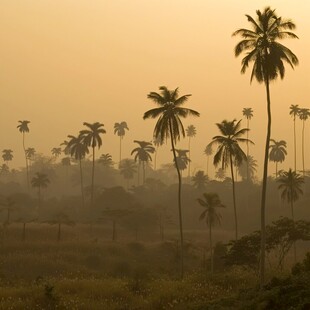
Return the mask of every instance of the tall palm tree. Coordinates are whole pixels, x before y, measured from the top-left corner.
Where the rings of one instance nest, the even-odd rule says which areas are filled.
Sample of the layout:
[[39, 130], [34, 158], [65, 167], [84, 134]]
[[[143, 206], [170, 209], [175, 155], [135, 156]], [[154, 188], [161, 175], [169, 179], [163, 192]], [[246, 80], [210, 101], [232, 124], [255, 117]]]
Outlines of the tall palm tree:
[[12, 160], [14, 156], [13, 155], [13, 151], [10, 149], [5, 149], [1, 152], [3, 153], [2, 157], [4, 161], [8, 164], [9, 161], [13, 161]]
[[121, 161], [122, 147], [122, 140], [125, 135], [127, 129], [128, 131], [129, 129], [126, 122], [124, 121], [120, 122], [122, 123], [115, 123], [114, 126], [114, 134], [117, 134], [120, 138], [120, 154], [119, 152], [120, 157], [119, 162]]
[[305, 170], [304, 149], [304, 139], [305, 123], [308, 118], [309, 118], [310, 114], [310, 110], [307, 108], [300, 108], [299, 111], [299, 117], [301, 121], [302, 119], [302, 125], [303, 123], [302, 130], [302, 161], [303, 173], [303, 177], [305, 174]]
[[218, 212], [217, 214], [217, 209], [225, 207], [221, 202], [220, 198], [219, 198], [218, 194], [214, 193], [204, 193], [203, 195], [203, 199], [199, 198], [198, 202], [201, 206], [205, 208], [205, 209], [201, 214], [199, 218], [201, 220], [205, 220], [207, 225], [209, 228], [209, 234], [210, 252], [211, 274], [213, 274], [213, 253], [212, 232], [212, 228], [216, 223], [219, 224], [221, 223], [221, 216]]
[[[243, 108], [243, 115], [247, 120], [247, 128], [250, 129], [250, 121], [253, 116], [253, 109], [251, 108]], [[247, 143], [247, 159], [249, 156], [249, 143]], [[249, 139], [249, 130], [247, 133], [247, 139]], [[247, 172], [247, 180], [249, 177], [249, 172]]]
[[133, 149], [131, 153], [131, 155], [135, 154], [134, 159], [136, 162], [138, 159], [139, 163], [139, 166], [142, 161], [143, 173], [143, 185], [145, 182], [145, 163], [152, 160], [151, 153], [152, 155], [155, 151], [155, 148], [153, 147], [151, 142], [141, 141], [135, 140], [133, 141], [139, 145], [139, 146]]
[[82, 161], [89, 152], [87, 145], [82, 142], [82, 139], [80, 135], [76, 137], [72, 135], [68, 135], [69, 140], [67, 146], [71, 156], [72, 157], [79, 161], [80, 173], [80, 183], [81, 189], [82, 203], [83, 209], [85, 206], [85, 200], [84, 189], [83, 176]]
[[21, 131], [23, 138], [23, 148], [25, 157], [26, 165], [26, 170], [27, 186], [29, 192], [29, 176], [28, 161], [26, 153], [25, 142], [25, 133], [28, 133], [29, 131], [28, 123], [29, 125], [30, 121], [27, 120], [22, 120], [24, 121], [19, 121], [18, 120], [19, 124], [17, 127], [20, 133]]
[[41, 189], [46, 188], [47, 188], [50, 182], [50, 181], [47, 175], [43, 173], [37, 172], [33, 178], [31, 179], [31, 183], [32, 187], [37, 188], [38, 188], [39, 207], [39, 211], [40, 210], [41, 204]]
[[186, 129], [186, 134], [188, 138], [188, 146], [189, 154], [188, 173], [188, 177], [190, 177], [190, 170], [191, 154], [191, 139], [195, 137], [197, 132], [196, 129], [197, 128], [193, 125], [189, 125]]
[[80, 136], [82, 143], [86, 145], [88, 147], [92, 147], [92, 172], [91, 193], [91, 201], [90, 205], [93, 206], [94, 191], [94, 187], [95, 165], [95, 149], [97, 146], [99, 150], [102, 144], [101, 134], [106, 134], [106, 129], [102, 128], [104, 125], [98, 122], [96, 122], [92, 124], [85, 122], [82, 124], [88, 128], [80, 131]]
[[[286, 200], [289, 204], [290, 202], [291, 210], [292, 220], [295, 221], [294, 216], [294, 202], [296, 202], [299, 198], [299, 196], [303, 194], [303, 192], [301, 188], [303, 183], [304, 183], [304, 178], [291, 169], [287, 170], [289, 171], [282, 171], [278, 180], [277, 181], [279, 184], [278, 189], [282, 191], [281, 196], [282, 200]], [[294, 242], [294, 257], [296, 263], [296, 247]]]
[[137, 171], [137, 168], [136, 163], [134, 160], [130, 159], [124, 159], [120, 162], [119, 166], [120, 174], [123, 176], [127, 183], [127, 191], [129, 187], [129, 180], [133, 179], [134, 175]]
[[174, 160], [178, 176], [179, 185], [178, 188], [178, 205], [179, 217], [180, 237], [181, 277], [183, 278], [184, 267], [183, 250], [183, 235], [182, 212], [181, 196], [182, 182], [181, 174], [178, 165], [175, 147], [176, 142], [182, 137], [185, 138], [185, 133], [181, 118], [184, 118], [188, 116], [194, 116], [198, 117], [200, 114], [194, 110], [182, 107], [191, 95], [190, 94], [184, 95], [179, 97], [179, 92], [177, 87], [175, 90], [170, 90], [165, 86], [159, 87], [160, 93], [154, 92], [150, 92], [147, 97], [159, 106], [144, 113], [143, 119], [154, 118], [158, 118], [157, 122], [154, 129], [154, 137], [158, 137], [163, 141], [166, 139], [170, 138], [173, 155]]
[[209, 177], [209, 158], [213, 153], [212, 147], [209, 145], [207, 145], [204, 151], [204, 153], [207, 157], [207, 170], [206, 172]]
[[31, 166], [31, 162], [33, 161], [36, 154], [36, 152], [35, 148], [31, 147], [29, 147], [25, 150], [27, 161], [28, 159], [29, 169]]
[[51, 149], [51, 152], [54, 157], [57, 158], [61, 155], [62, 151], [60, 147], [55, 147]]
[[204, 191], [206, 188], [206, 184], [208, 180], [208, 176], [206, 175], [205, 175], [204, 171], [200, 170], [198, 171], [197, 171], [195, 175], [192, 177], [192, 181], [195, 188], [196, 188], [200, 191]]
[[236, 200], [235, 188], [234, 169], [234, 163], [236, 163], [239, 167], [243, 161], [247, 159], [246, 155], [238, 143], [253, 143], [252, 141], [241, 137], [250, 129], [246, 128], [241, 128], [241, 119], [237, 123], [236, 120], [230, 121], [225, 120], [220, 123], [216, 124], [222, 135], [213, 137], [209, 145], [213, 146], [214, 145], [218, 146], [217, 150], [214, 156], [214, 160], [213, 162], [216, 167], [221, 163], [222, 169], [226, 168], [230, 165], [232, 183], [233, 195], [234, 216], [235, 220], [235, 235], [236, 241], [238, 238], [238, 222]]
[[242, 64], [241, 73], [245, 73], [251, 63], [253, 63], [253, 67], [251, 75], [251, 82], [254, 78], [260, 83], [265, 83], [267, 102], [267, 113], [268, 117], [266, 141], [265, 148], [263, 176], [261, 206], [261, 243], [260, 286], [263, 286], [265, 278], [265, 246], [266, 242], [265, 221], [266, 195], [268, 168], [268, 159], [271, 130], [271, 114], [270, 81], [275, 80], [279, 77], [283, 79], [285, 75], [285, 68], [284, 63], [289, 64], [293, 69], [298, 63], [298, 59], [294, 53], [285, 46], [278, 42], [285, 38], [299, 38], [290, 30], [294, 30], [296, 26], [291, 20], [287, 20], [280, 17], [270, 7], [266, 7], [261, 13], [260, 9], [256, 11], [256, 19], [247, 14], [246, 17], [252, 29], [239, 29], [233, 33], [233, 36], [241, 36], [242, 40], [235, 46], [235, 55], [236, 57], [245, 52], [245, 56], [242, 60]]
[[270, 147], [269, 160], [275, 162], [276, 166], [276, 179], [278, 176], [278, 165], [279, 161], [281, 164], [285, 159], [286, 154], [287, 156], [286, 146], [287, 148], [286, 141], [282, 140], [278, 141], [273, 140], [275, 139], [270, 139], [271, 145], [270, 143]]
[[289, 114], [293, 117], [293, 121], [294, 127], [293, 126], [294, 136], [294, 169], [296, 172], [296, 116], [300, 116], [299, 115], [300, 110], [298, 105], [291, 105]]

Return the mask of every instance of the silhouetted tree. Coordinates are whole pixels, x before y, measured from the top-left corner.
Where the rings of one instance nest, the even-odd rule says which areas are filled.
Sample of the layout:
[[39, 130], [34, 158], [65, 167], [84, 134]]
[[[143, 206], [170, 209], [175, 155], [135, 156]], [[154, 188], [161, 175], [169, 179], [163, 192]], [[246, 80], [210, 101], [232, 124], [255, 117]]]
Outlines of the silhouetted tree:
[[254, 78], [260, 83], [265, 83], [267, 102], [267, 110], [268, 118], [264, 162], [262, 189], [261, 210], [261, 258], [260, 281], [261, 288], [264, 284], [265, 266], [265, 245], [266, 241], [265, 230], [265, 217], [266, 193], [268, 170], [268, 160], [271, 131], [271, 107], [270, 90], [269, 85], [271, 80], [275, 80], [280, 76], [282, 80], [285, 75], [285, 68], [284, 63], [288, 63], [292, 68], [298, 64], [298, 59], [292, 51], [277, 41], [286, 38], [298, 38], [295, 34], [288, 30], [293, 30], [296, 26], [291, 20], [287, 20], [280, 17], [270, 7], [266, 7], [263, 11], [257, 10], [255, 19], [249, 15], [245, 15], [251, 26], [251, 29], [239, 29], [233, 33], [233, 36], [241, 36], [242, 40], [235, 46], [235, 55], [236, 57], [245, 52], [246, 54], [242, 61], [241, 73], [245, 73], [251, 62], [253, 62], [253, 66], [251, 76], [251, 82]]
[[31, 147], [28, 147], [25, 151], [27, 160], [28, 160], [29, 165], [31, 168], [32, 163], [34, 160], [36, 153], [36, 152], [35, 148]]
[[192, 177], [192, 181], [195, 188], [196, 188], [200, 191], [204, 191], [206, 188], [206, 184], [208, 180], [208, 176], [204, 174], [204, 171], [200, 170], [198, 171], [197, 171], [195, 175]]
[[254, 177], [255, 179], [255, 174], [257, 170], [257, 160], [255, 160], [253, 156], [249, 155], [247, 158], [246, 162], [242, 162], [240, 166], [238, 166], [238, 172], [244, 181], [245, 180], [251, 180], [253, 183]]
[[279, 161], [281, 164], [285, 159], [286, 154], [287, 156], [286, 145], [286, 141], [282, 140], [278, 141], [273, 140], [275, 139], [270, 139], [270, 142], [273, 144], [270, 144], [270, 150], [269, 157], [270, 161], [272, 161], [276, 163], [276, 179], [278, 176], [278, 165]]
[[177, 157], [176, 159], [178, 163], [178, 166], [181, 172], [181, 176], [182, 174], [182, 172], [187, 169], [188, 166], [190, 162], [189, 156], [188, 158], [187, 153], [189, 153], [189, 150], [176, 149]]
[[104, 154], [102, 154], [98, 160], [98, 164], [99, 162], [103, 167], [108, 168], [112, 168], [114, 164], [113, 159], [112, 161], [112, 156], [108, 153]]
[[32, 187], [37, 188], [38, 188], [38, 191], [39, 204], [38, 206], [40, 211], [41, 203], [41, 189], [46, 188], [47, 188], [50, 183], [50, 180], [49, 180], [47, 175], [39, 172], [38, 171], [32, 179], [31, 182]]
[[293, 121], [294, 127], [293, 126], [294, 138], [294, 169], [296, 172], [296, 116], [298, 116], [300, 111], [299, 106], [297, 105], [291, 105], [289, 114], [293, 117]]
[[191, 154], [191, 139], [195, 137], [197, 132], [196, 129], [197, 128], [193, 125], [189, 125], [186, 129], [186, 134], [188, 138], [188, 147], [189, 153], [188, 172], [188, 177], [190, 177], [190, 170]]
[[2, 157], [4, 161], [8, 164], [9, 161], [12, 161], [13, 157], [13, 151], [10, 149], [5, 149], [1, 152], [3, 153]]
[[154, 147], [155, 145], [154, 161], [154, 170], [156, 170], [157, 166], [157, 154], [159, 146], [162, 146], [163, 144], [163, 140], [159, 137], [160, 138], [154, 137], [153, 141]]
[[209, 145], [207, 145], [204, 151], [204, 153], [207, 157], [207, 174], [209, 177], [209, 158], [213, 153], [212, 147]]
[[302, 120], [302, 154], [302, 160], [303, 174], [304, 177], [305, 173], [305, 165], [304, 154], [305, 156], [304, 147], [304, 137], [305, 123], [308, 118], [309, 118], [310, 114], [310, 110], [307, 108], [300, 108], [299, 111], [299, 116], [300, 120]]
[[198, 117], [200, 114], [194, 110], [182, 107], [191, 95], [184, 95], [179, 98], [179, 92], [177, 87], [175, 90], [170, 90], [165, 86], [159, 87], [160, 93], [152, 92], [148, 93], [148, 98], [159, 106], [144, 113], [143, 119], [154, 118], [158, 118], [154, 131], [154, 137], [160, 138], [162, 140], [170, 138], [171, 140], [171, 144], [179, 182], [178, 193], [178, 206], [179, 214], [180, 236], [181, 252], [180, 250], [181, 262], [181, 277], [183, 278], [184, 267], [183, 246], [183, 236], [182, 213], [181, 196], [182, 180], [180, 171], [178, 166], [175, 145], [181, 136], [185, 138], [185, 133], [183, 125], [180, 118], [184, 118], [188, 116], [194, 116]]
[[114, 126], [114, 134], [117, 134], [120, 138], [120, 154], [119, 152], [120, 157], [119, 162], [121, 162], [122, 156], [122, 140], [125, 135], [127, 129], [128, 131], [129, 129], [126, 122], [124, 121], [120, 122], [122, 123], [115, 123]]
[[123, 159], [120, 163], [119, 167], [120, 173], [125, 179], [127, 183], [127, 190], [129, 186], [129, 180], [133, 179], [134, 175], [137, 171], [137, 168], [136, 163], [134, 160], [130, 159]]
[[[243, 115], [247, 120], [247, 128], [250, 129], [250, 126], [249, 126], [251, 118], [253, 117], [253, 112], [252, 108], [243, 108]], [[249, 156], [249, 144], [247, 141], [247, 159]], [[247, 171], [247, 181], [249, 178], [249, 171]], [[249, 139], [249, 131], [247, 131], [247, 139]]]
[[51, 152], [54, 157], [57, 158], [61, 155], [62, 151], [60, 147], [55, 147], [51, 149]]

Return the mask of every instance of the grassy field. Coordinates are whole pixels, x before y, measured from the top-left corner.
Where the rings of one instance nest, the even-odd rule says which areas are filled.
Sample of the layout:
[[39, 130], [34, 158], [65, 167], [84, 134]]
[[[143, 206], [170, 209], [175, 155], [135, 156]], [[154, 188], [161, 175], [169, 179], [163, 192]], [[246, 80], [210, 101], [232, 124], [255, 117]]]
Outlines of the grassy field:
[[126, 240], [124, 230], [118, 233], [124, 237], [119, 241], [110, 241], [111, 231], [106, 227], [85, 225], [77, 227], [67, 227], [63, 229], [61, 242], [56, 242], [57, 226], [31, 224], [27, 229], [26, 242], [21, 240], [22, 232], [21, 225], [14, 224], [6, 232], [2, 231], [0, 251], [0, 309], [160, 309], [222, 309], [214, 306], [217, 302], [237, 296], [239, 292], [257, 285], [257, 276], [252, 272], [237, 268], [218, 272], [212, 278], [206, 272], [206, 263], [204, 249], [205, 232], [188, 232], [186, 237], [195, 237], [197, 241], [186, 245], [185, 265], [186, 275], [183, 280], [179, 280], [179, 260], [178, 245], [174, 238], [175, 233], [169, 232], [167, 240], [163, 242], [156, 241], [156, 235], [141, 234], [142, 241], [135, 241], [131, 234]]

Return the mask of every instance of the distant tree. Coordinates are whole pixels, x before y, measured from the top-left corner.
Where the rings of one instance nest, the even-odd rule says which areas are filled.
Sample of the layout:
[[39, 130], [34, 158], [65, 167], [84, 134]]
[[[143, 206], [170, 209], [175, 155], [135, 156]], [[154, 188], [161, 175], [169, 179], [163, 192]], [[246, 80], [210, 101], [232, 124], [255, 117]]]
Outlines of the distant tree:
[[[250, 121], [253, 116], [253, 112], [252, 108], [243, 108], [243, 115], [247, 120], [247, 127], [250, 131]], [[249, 156], [249, 144], [247, 141], [247, 159]], [[247, 131], [247, 139], [249, 139], [249, 131]], [[249, 173], [247, 170], [247, 181], [249, 178]]]
[[[291, 169], [287, 170], [289, 171], [281, 171], [279, 179], [277, 181], [279, 184], [278, 188], [281, 192], [281, 199], [287, 201], [290, 205], [291, 207], [291, 211], [292, 219], [295, 223], [294, 214], [294, 203], [298, 200], [300, 195], [303, 195], [303, 192], [301, 188], [304, 183], [304, 178]], [[296, 261], [296, 248], [294, 243], [294, 253], [295, 263]]]
[[300, 111], [299, 106], [297, 105], [291, 105], [289, 114], [293, 117], [293, 121], [294, 127], [293, 125], [294, 139], [294, 169], [296, 172], [296, 116], [298, 116]]
[[219, 198], [218, 194], [214, 193], [204, 193], [203, 195], [203, 199], [199, 198], [198, 197], [198, 202], [201, 206], [205, 208], [205, 209], [201, 214], [199, 218], [201, 220], [205, 220], [207, 225], [209, 228], [209, 238], [210, 248], [211, 274], [213, 274], [213, 253], [212, 232], [212, 227], [216, 225], [221, 223], [221, 215], [217, 212], [217, 208], [221, 208], [225, 207], [221, 202], [220, 198]]
[[179, 183], [178, 190], [178, 202], [180, 237], [180, 241], [181, 249], [180, 253], [181, 261], [181, 278], [183, 278], [184, 268], [183, 245], [183, 235], [182, 212], [181, 198], [182, 182], [181, 174], [178, 166], [177, 157], [175, 149], [175, 145], [181, 136], [185, 138], [185, 133], [181, 118], [184, 118], [188, 116], [194, 116], [198, 117], [200, 114], [194, 110], [182, 107], [191, 95], [190, 94], [179, 97], [179, 92], [177, 87], [175, 90], [170, 90], [165, 86], [159, 87], [160, 93], [152, 92], [148, 93], [148, 98], [159, 106], [144, 113], [143, 119], [153, 118], [158, 118], [157, 122], [154, 129], [154, 137], [160, 138], [162, 140], [170, 138], [172, 150], [178, 176]]
[[127, 190], [129, 186], [129, 180], [133, 179], [134, 175], [137, 171], [137, 166], [135, 161], [131, 159], [123, 159], [120, 163], [119, 167], [120, 173], [124, 178], [127, 182]]
[[108, 168], [112, 168], [114, 164], [113, 159], [112, 161], [112, 156], [108, 153], [104, 154], [102, 154], [98, 160], [98, 164], [99, 162], [103, 167]]
[[298, 113], [300, 120], [302, 120], [302, 155], [302, 162], [303, 172], [303, 176], [305, 176], [305, 165], [304, 154], [305, 156], [304, 147], [304, 139], [305, 123], [308, 118], [309, 118], [310, 114], [310, 110], [307, 108], [300, 108]]
[[9, 166], [6, 164], [2, 164], [0, 167], [0, 175], [7, 175], [9, 172]]
[[188, 177], [190, 177], [190, 170], [191, 154], [191, 139], [195, 137], [197, 132], [196, 129], [197, 128], [193, 125], [189, 125], [186, 129], [186, 134], [188, 138], [188, 147], [189, 153], [188, 172]]
[[60, 142], [60, 146], [63, 146], [62, 153], [63, 151], [64, 155], [69, 155], [70, 153], [70, 151], [68, 147], [68, 142], [69, 141], [65, 140], [61, 143]]
[[163, 145], [163, 141], [159, 136], [158, 138], [154, 137], [153, 139], [153, 143], [155, 147], [154, 160], [154, 170], [156, 170], [157, 166], [157, 156], [158, 148]]
[[80, 175], [80, 182], [82, 201], [82, 205], [84, 209], [85, 206], [84, 183], [83, 176], [82, 161], [89, 152], [88, 147], [87, 145], [82, 142], [82, 138], [79, 136], [75, 137], [77, 136], [68, 135], [69, 140], [67, 146], [67, 148], [70, 154], [70, 156], [79, 161]]
[[219, 168], [218, 168], [215, 174], [215, 178], [220, 180], [224, 180], [226, 178], [226, 174], [225, 169]]
[[60, 242], [62, 238], [61, 235], [62, 237], [61, 231], [62, 225], [73, 226], [75, 225], [75, 222], [71, 220], [67, 214], [63, 212], [59, 212], [55, 214], [54, 214], [53, 218], [46, 222], [52, 225], [56, 225], [58, 226], [57, 237], [57, 241]]
[[39, 207], [39, 211], [41, 207], [41, 198], [42, 200], [41, 193], [41, 189], [46, 188], [47, 188], [50, 183], [50, 181], [47, 175], [39, 172], [38, 171], [32, 179], [31, 182], [32, 187], [37, 188], [38, 188]]
[[187, 157], [187, 153], [189, 153], [189, 150], [176, 149], [175, 152], [176, 150], [177, 155], [176, 159], [178, 164], [179, 170], [181, 171], [181, 175], [182, 175], [182, 171], [186, 170], [190, 162], [190, 160], [188, 156]]
[[30, 164], [32, 160], [33, 161], [36, 154], [36, 152], [35, 148], [31, 147], [29, 147], [25, 150], [27, 159], [29, 162]]
[[27, 133], [29, 132], [29, 128], [28, 125], [30, 122], [31, 121], [23, 120], [24, 121], [19, 121], [18, 120], [19, 124], [17, 127], [20, 133], [21, 132], [23, 136], [23, 148], [25, 157], [26, 165], [26, 169], [27, 187], [29, 191], [29, 175], [28, 162], [26, 153], [25, 142], [25, 133]]
[[253, 183], [254, 177], [255, 179], [255, 174], [257, 171], [257, 160], [255, 160], [253, 156], [249, 155], [247, 158], [246, 162], [244, 162], [239, 166], [238, 167], [238, 172], [244, 181], [245, 180], [251, 180]]
[[270, 142], [273, 144], [270, 144], [270, 150], [269, 157], [270, 161], [272, 161], [276, 163], [276, 179], [278, 176], [278, 165], [279, 161], [281, 164], [285, 159], [286, 154], [287, 156], [286, 145], [286, 141], [282, 140], [278, 141], [273, 140], [275, 139], [270, 139]]
[[192, 181], [195, 188], [196, 188], [200, 191], [204, 191], [206, 188], [206, 184], [208, 180], [208, 176], [204, 174], [204, 171], [200, 170], [198, 171], [197, 171], [195, 175], [192, 177]]
[[56, 147], [52, 148], [51, 152], [54, 157], [57, 158], [61, 155], [62, 151], [60, 147]]
[[16, 204], [15, 200], [11, 197], [9, 196], [5, 196], [7, 197], [0, 197], [0, 206], [1, 206], [0, 210], [2, 211], [6, 211], [7, 213], [7, 215], [6, 224], [9, 225], [11, 220], [11, 213], [17, 210]]
[[209, 145], [207, 145], [204, 151], [204, 153], [207, 157], [207, 174], [209, 177], [209, 157], [213, 154], [212, 147]]
[[10, 149], [5, 149], [1, 152], [3, 153], [2, 157], [3, 159], [6, 163], [7, 165], [9, 161], [12, 161], [13, 157], [13, 153], [12, 155], [13, 151]]
[[91, 193], [91, 206], [93, 206], [94, 190], [95, 165], [95, 149], [97, 146], [99, 150], [101, 148], [102, 142], [101, 135], [106, 133], [106, 130], [102, 128], [104, 125], [98, 122], [96, 122], [92, 124], [85, 122], [82, 124], [87, 127], [87, 129], [81, 130], [80, 133], [81, 141], [88, 147], [92, 147], [93, 152], [92, 153], [92, 161], [93, 163], [92, 168], [92, 172]]
[[241, 137], [250, 129], [246, 128], [241, 129], [241, 119], [236, 124], [236, 120], [230, 121], [225, 120], [220, 123], [216, 124], [222, 135], [213, 137], [212, 141], [210, 144], [211, 146], [218, 145], [217, 151], [214, 156], [214, 160], [213, 162], [216, 167], [221, 163], [221, 168], [224, 169], [230, 165], [232, 183], [233, 195], [233, 200], [235, 223], [235, 238], [238, 239], [238, 226], [237, 213], [236, 198], [235, 189], [234, 168], [233, 170], [234, 163], [237, 163], [239, 167], [243, 161], [246, 161], [246, 155], [240, 147], [239, 143], [247, 142], [254, 143], [247, 139]]
[[143, 175], [143, 185], [145, 182], [145, 163], [152, 161], [151, 153], [152, 155], [155, 151], [155, 148], [153, 147], [151, 142], [142, 141], [134, 140], [134, 142], [140, 145], [132, 150], [131, 155], [135, 154], [134, 159], [135, 161], [139, 160], [139, 165], [142, 161]]
[[122, 140], [125, 135], [127, 129], [128, 131], [129, 129], [126, 122], [124, 121], [120, 122], [122, 123], [115, 123], [114, 126], [114, 134], [117, 134], [120, 138], [120, 154], [119, 152], [120, 157], [119, 158], [119, 162], [121, 161], [122, 157]]

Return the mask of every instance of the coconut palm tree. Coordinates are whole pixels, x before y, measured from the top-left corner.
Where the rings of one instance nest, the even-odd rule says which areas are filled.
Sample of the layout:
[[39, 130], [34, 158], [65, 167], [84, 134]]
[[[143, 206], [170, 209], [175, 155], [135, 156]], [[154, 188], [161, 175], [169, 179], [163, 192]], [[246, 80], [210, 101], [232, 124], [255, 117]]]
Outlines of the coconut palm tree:
[[122, 123], [115, 123], [114, 126], [114, 134], [117, 134], [120, 138], [120, 156], [119, 163], [121, 160], [122, 147], [122, 143], [121, 143], [124, 136], [125, 136], [126, 130], [130, 130], [129, 129], [126, 122], [124, 121], [120, 122]]
[[216, 124], [222, 135], [213, 137], [209, 145], [212, 146], [217, 145], [218, 147], [216, 153], [215, 153], [213, 162], [216, 168], [220, 163], [223, 170], [225, 169], [230, 165], [232, 183], [233, 195], [233, 200], [235, 223], [235, 235], [236, 241], [238, 238], [238, 220], [237, 216], [236, 195], [235, 191], [234, 166], [235, 162], [239, 167], [243, 161], [246, 161], [246, 155], [238, 143], [253, 143], [252, 141], [242, 137], [250, 129], [246, 128], [241, 129], [241, 119], [237, 123], [236, 120], [230, 121], [225, 120], [220, 123]]
[[[304, 179], [302, 176], [291, 169], [287, 170], [289, 171], [282, 171], [278, 180], [277, 181], [279, 184], [278, 189], [281, 190], [281, 199], [290, 203], [291, 209], [292, 220], [295, 221], [294, 216], [294, 203], [298, 200], [300, 195], [303, 195], [303, 192], [301, 188], [303, 183], [304, 183]], [[294, 257], [296, 263], [296, 250], [295, 241], [294, 243]]]
[[5, 149], [1, 152], [3, 153], [2, 157], [4, 161], [8, 164], [9, 161], [12, 161], [13, 157], [14, 157], [12, 153], [14, 152], [10, 149]]
[[104, 125], [98, 122], [96, 122], [92, 124], [85, 122], [82, 124], [88, 128], [80, 131], [80, 136], [82, 143], [86, 145], [88, 147], [92, 147], [92, 171], [91, 192], [91, 200], [90, 205], [93, 206], [94, 190], [95, 165], [95, 149], [97, 146], [99, 150], [102, 144], [102, 142], [101, 135], [106, 133], [106, 131], [103, 127]]
[[31, 179], [31, 183], [32, 187], [37, 188], [38, 188], [38, 191], [39, 204], [38, 206], [40, 211], [41, 203], [41, 198], [42, 200], [41, 193], [41, 189], [46, 188], [47, 188], [50, 183], [50, 181], [47, 175], [43, 173], [37, 172], [33, 178]]
[[177, 156], [176, 161], [177, 159], [179, 170], [180, 168], [181, 175], [182, 177], [182, 172], [187, 169], [188, 166], [190, 162], [189, 156], [188, 158], [187, 153], [189, 153], [189, 150], [176, 149]]
[[212, 229], [215, 225], [216, 224], [220, 224], [221, 222], [221, 216], [218, 212], [217, 214], [217, 209], [225, 207], [221, 202], [220, 198], [219, 198], [218, 194], [214, 193], [204, 193], [203, 195], [203, 199], [199, 198], [197, 199], [199, 204], [203, 207], [206, 209], [201, 213], [201, 214], [199, 218], [201, 220], [205, 220], [207, 225], [209, 228], [209, 236], [210, 252], [211, 274], [213, 274], [213, 252], [212, 233]]
[[133, 179], [134, 175], [137, 171], [137, 166], [135, 161], [131, 159], [124, 159], [120, 162], [119, 166], [120, 174], [123, 176], [127, 183], [127, 189], [128, 191], [129, 184], [129, 180], [132, 179]]
[[102, 154], [98, 160], [98, 164], [99, 163], [104, 166], [102, 167], [108, 168], [112, 168], [114, 164], [113, 159], [112, 161], [112, 156], [108, 153], [105, 154]]
[[151, 153], [152, 155], [155, 151], [155, 148], [153, 147], [151, 142], [142, 141], [134, 140], [134, 142], [140, 145], [132, 150], [131, 155], [135, 154], [134, 159], [134, 160], [139, 162], [139, 166], [142, 161], [143, 173], [143, 185], [145, 182], [145, 163], [152, 160]]
[[188, 116], [194, 116], [198, 117], [200, 114], [194, 110], [182, 107], [191, 95], [187, 94], [179, 97], [179, 91], [177, 87], [175, 90], [170, 90], [165, 86], [159, 87], [160, 93], [154, 92], [150, 92], [147, 97], [159, 106], [144, 113], [143, 119], [153, 118], [158, 118], [157, 122], [154, 129], [154, 137], [158, 137], [163, 141], [166, 139], [170, 138], [174, 161], [175, 161], [179, 184], [178, 189], [178, 205], [179, 217], [180, 239], [181, 275], [183, 279], [184, 266], [183, 251], [183, 235], [182, 212], [181, 196], [182, 182], [181, 174], [178, 166], [175, 148], [175, 144], [181, 137], [185, 138], [185, 133], [181, 118], [184, 118]]
[[63, 150], [59, 147], [55, 147], [51, 149], [51, 152], [54, 157], [57, 158], [61, 155], [62, 151]]
[[298, 59], [292, 51], [278, 41], [287, 38], [298, 38], [291, 30], [294, 30], [296, 26], [291, 20], [287, 20], [277, 16], [276, 12], [267, 6], [263, 11], [256, 10], [256, 19], [247, 14], [246, 17], [252, 29], [239, 29], [233, 33], [233, 36], [241, 36], [242, 40], [235, 46], [235, 56], [237, 57], [244, 52], [245, 56], [242, 60], [242, 64], [241, 73], [245, 73], [251, 63], [253, 63], [251, 78], [251, 82], [254, 78], [260, 83], [265, 83], [267, 102], [267, 112], [268, 118], [264, 162], [262, 189], [261, 208], [261, 245], [260, 286], [262, 287], [264, 283], [265, 269], [265, 246], [266, 242], [265, 223], [266, 192], [267, 184], [269, 147], [271, 132], [271, 112], [270, 85], [270, 81], [275, 80], [279, 77], [283, 79], [285, 75], [285, 68], [284, 63], [289, 64], [293, 69], [298, 63]]
[[79, 161], [80, 175], [80, 183], [81, 189], [82, 203], [83, 209], [85, 206], [85, 202], [84, 187], [83, 176], [82, 161], [89, 152], [87, 145], [82, 142], [82, 139], [80, 135], [76, 137], [72, 135], [68, 135], [69, 140], [67, 146], [66, 146], [70, 153], [71, 157], [72, 157]]
[[[247, 128], [250, 129], [250, 121], [253, 116], [253, 112], [252, 108], [243, 108], [243, 115], [247, 120]], [[247, 142], [247, 159], [249, 156], [249, 145]], [[247, 139], [249, 139], [249, 130], [247, 133]], [[249, 172], [247, 172], [247, 180], [249, 177]]]
[[23, 138], [23, 148], [25, 157], [26, 165], [26, 170], [27, 186], [29, 192], [29, 176], [28, 161], [26, 153], [25, 142], [25, 133], [27, 133], [29, 132], [29, 128], [28, 125], [30, 122], [31, 121], [23, 120], [24, 121], [19, 121], [18, 120], [19, 124], [17, 127], [20, 133], [21, 131]]
[[270, 147], [269, 160], [275, 162], [276, 164], [276, 179], [278, 176], [278, 165], [279, 161], [281, 164], [285, 159], [286, 154], [287, 156], [286, 146], [287, 148], [286, 141], [282, 140], [278, 141], [273, 140], [275, 139], [270, 139], [271, 145], [270, 143]]
[[300, 110], [298, 105], [291, 105], [289, 114], [293, 117], [294, 131], [294, 169], [296, 172], [296, 116], [300, 116], [299, 115]]
[[209, 158], [213, 153], [212, 147], [209, 145], [207, 145], [204, 151], [204, 153], [207, 157], [207, 170], [206, 172], [209, 177]]
[[191, 139], [195, 137], [197, 132], [196, 129], [197, 128], [193, 125], [189, 125], [186, 129], [186, 134], [188, 138], [188, 146], [189, 154], [188, 159], [189, 157], [188, 170], [188, 177], [190, 177], [190, 170], [191, 154]]
[[308, 118], [309, 118], [310, 114], [310, 110], [307, 108], [300, 108], [299, 111], [299, 116], [300, 120], [302, 120], [302, 154], [302, 162], [303, 172], [303, 176], [305, 176], [305, 170], [304, 149], [304, 139], [305, 123]]
[[198, 171], [197, 171], [195, 175], [192, 177], [192, 181], [195, 188], [202, 192], [203, 191], [206, 189], [206, 184], [208, 180], [208, 176], [206, 175], [205, 175], [204, 171], [200, 170]]

